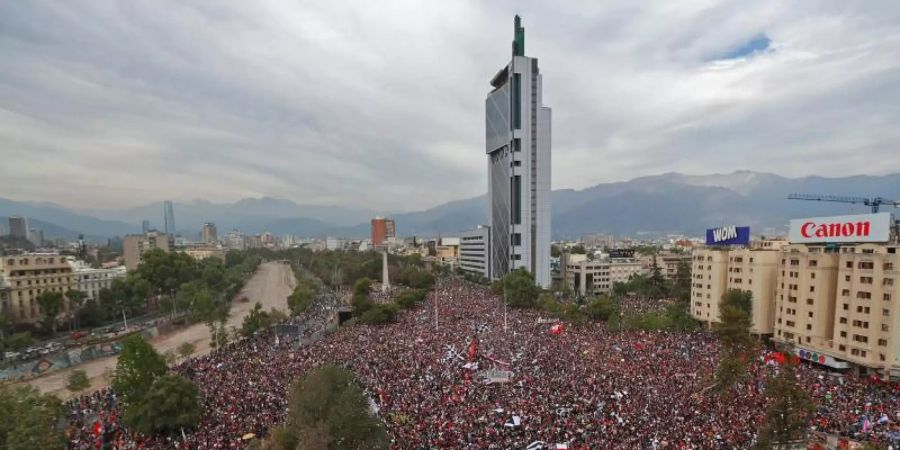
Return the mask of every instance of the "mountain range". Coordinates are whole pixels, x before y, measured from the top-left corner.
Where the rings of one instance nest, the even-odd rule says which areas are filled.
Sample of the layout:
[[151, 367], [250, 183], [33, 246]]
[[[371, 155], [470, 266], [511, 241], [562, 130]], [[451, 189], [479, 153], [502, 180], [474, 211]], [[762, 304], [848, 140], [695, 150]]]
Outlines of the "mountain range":
[[[769, 173], [738, 171], [729, 174], [691, 175], [672, 173], [636, 178], [628, 181], [599, 184], [582, 190], [564, 189], [552, 191], [552, 230], [554, 239], [569, 239], [596, 232], [635, 236], [677, 234], [701, 236], [706, 228], [723, 225], [750, 225], [755, 234], [778, 234], [784, 232], [790, 218], [868, 212], [864, 205], [786, 200], [787, 194], [795, 192], [821, 194], [900, 198], [900, 173], [877, 176], [863, 175], [837, 178], [815, 177], [789, 178]], [[372, 210], [323, 205], [303, 205], [284, 199], [264, 197], [243, 199], [233, 203], [216, 203], [200, 200], [174, 204], [178, 232], [190, 238], [196, 237], [204, 221], [216, 223], [220, 234], [236, 229], [249, 233], [269, 232], [309, 237], [335, 236], [364, 237], [369, 235], [369, 220], [378, 213]], [[39, 202], [19, 202], [0, 198], [0, 216], [23, 215], [28, 217], [32, 227], [43, 229], [46, 238], [61, 237], [71, 239], [81, 232], [94, 241], [140, 231], [142, 220], [149, 220], [153, 228], [162, 228], [162, 201], [121, 210], [99, 209], [74, 211], [53, 203]], [[482, 196], [449, 202], [423, 211], [389, 214], [397, 223], [398, 234], [405, 236], [451, 235], [487, 222], [486, 196]]]

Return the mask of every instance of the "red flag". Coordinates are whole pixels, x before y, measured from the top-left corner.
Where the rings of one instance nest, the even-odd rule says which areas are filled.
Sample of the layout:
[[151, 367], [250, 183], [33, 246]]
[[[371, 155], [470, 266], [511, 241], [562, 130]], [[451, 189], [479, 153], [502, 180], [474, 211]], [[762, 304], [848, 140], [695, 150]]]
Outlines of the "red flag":
[[99, 421], [95, 421], [94, 425], [93, 426], [92, 431], [94, 435], [99, 436], [103, 431], [103, 427], [101, 423]]
[[564, 330], [563, 325], [561, 324], [557, 324], [550, 328], [550, 333], [556, 335], [557, 335], [561, 334]]

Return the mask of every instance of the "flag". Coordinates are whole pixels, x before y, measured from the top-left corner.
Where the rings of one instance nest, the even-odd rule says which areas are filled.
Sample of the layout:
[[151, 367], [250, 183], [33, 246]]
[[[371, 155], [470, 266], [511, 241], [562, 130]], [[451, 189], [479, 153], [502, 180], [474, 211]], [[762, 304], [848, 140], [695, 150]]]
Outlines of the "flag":
[[566, 443], [559, 443], [555, 444], [555, 449], [558, 450], [568, 450], [569, 448], [568, 444]]
[[103, 426], [102, 425], [99, 421], [95, 421], [92, 431], [94, 435], [98, 436], [102, 434], [103, 430]]
[[867, 416], [862, 416], [861, 423], [861, 428], [863, 432], [867, 432], [871, 430], [872, 426], [872, 424], [868, 418]]
[[546, 447], [546, 443], [542, 441], [535, 441], [533, 442], [527, 446], [525, 450], [542, 450]]
[[505, 427], [513, 428], [518, 427], [521, 425], [521, 417], [516, 415], [512, 416], [511, 420], [504, 424]]
[[561, 334], [564, 330], [563, 325], [561, 324], [556, 324], [550, 328], [550, 333], [556, 335], [557, 335]]

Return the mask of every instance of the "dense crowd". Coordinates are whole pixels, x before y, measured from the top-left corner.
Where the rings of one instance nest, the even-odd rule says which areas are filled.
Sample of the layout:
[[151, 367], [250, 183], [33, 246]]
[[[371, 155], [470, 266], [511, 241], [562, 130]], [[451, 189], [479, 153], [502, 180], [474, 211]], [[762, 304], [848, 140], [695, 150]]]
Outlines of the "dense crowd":
[[[205, 400], [201, 425], [182, 436], [148, 439], [131, 435], [117, 424], [115, 394], [105, 391], [78, 399], [72, 404], [70, 449], [89, 449], [97, 444], [93, 432], [99, 419], [108, 435], [107, 442], [121, 442], [120, 448], [244, 448], [246, 433], [264, 438], [270, 428], [284, 418], [287, 391], [291, 381], [311, 368], [332, 362], [352, 369], [373, 400], [387, 428], [394, 449], [524, 449], [537, 442], [569, 444], [569, 448], [686, 449], [746, 448], [752, 445], [766, 409], [765, 380], [778, 366], [760, 357], [752, 362], [750, 379], [723, 396], [710, 389], [719, 351], [715, 337], [706, 333], [679, 333], [660, 331], [607, 331], [601, 323], [567, 325], [553, 334], [534, 312], [509, 309], [505, 327], [501, 301], [481, 286], [448, 278], [440, 280], [423, 305], [400, 316], [398, 323], [385, 326], [351, 326], [303, 346], [271, 331], [182, 364], [175, 369], [198, 384]], [[818, 408], [810, 428], [886, 444], [900, 424], [900, 403], [896, 389], [849, 377], [835, 377], [813, 367], [800, 366], [800, 382], [812, 395]], [[327, 308], [319, 305], [303, 321], [321, 325]], [[492, 368], [504, 374], [489, 384], [483, 379]]]

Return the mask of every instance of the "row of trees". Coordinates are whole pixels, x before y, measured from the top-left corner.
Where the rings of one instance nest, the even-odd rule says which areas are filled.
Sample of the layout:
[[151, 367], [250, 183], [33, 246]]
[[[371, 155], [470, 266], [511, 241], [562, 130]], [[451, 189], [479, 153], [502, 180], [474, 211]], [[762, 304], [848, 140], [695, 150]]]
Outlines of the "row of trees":
[[[559, 301], [559, 295], [543, 291], [534, 282], [533, 275], [522, 269], [511, 272], [503, 278], [492, 283], [491, 287], [494, 293], [503, 295], [509, 307], [539, 309], [551, 316], [577, 322], [589, 319], [604, 321], [610, 329], [624, 328], [650, 330], [664, 329], [678, 331], [690, 331], [698, 328], [698, 323], [689, 314], [690, 282], [689, 267], [685, 266], [673, 280], [667, 280], [661, 276], [658, 270], [652, 270], [649, 275], [637, 275], [626, 283], [615, 283], [611, 296], [598, 296], [586, 302], [578, 301]], [[664, 311], [643, 313], [625, 313], [621, 307], [622, 298], [633, 296], [650, 300], [667, 299], [671, 301]]]
[[96, 327], [120, 321], [124, 316], [131, 317], [145, 314], [153, 310], [189, 312], [192, 320], [205, 323], [223, 322], [228, 313], [229, 300], [237, 294], [262, 260], [262, 255], [255, 251], [229, 251], [224, 262], [215, 258], [209, 258], [199, 261], [183, 253], [154, 250], [144, 254], [142, 263], [136, 270], [129, 272], [125, 278], [113, 280], [110, 287], [100, 290], [96, 300], [89, 300], [84, 292], [73, 289], [64, 292], [42, 292], [36, 299], [43, 316], [39, 327], [28, 331], [12, 332], [12, 322], [0, 312], [0, 355], [6, 351], [19, 351], [33, 345], [33, 333], [43, 337], [51, 337], [56, 333], [61, 315], [68, 301], [69, 307], [64, 318], [73, 328]]

